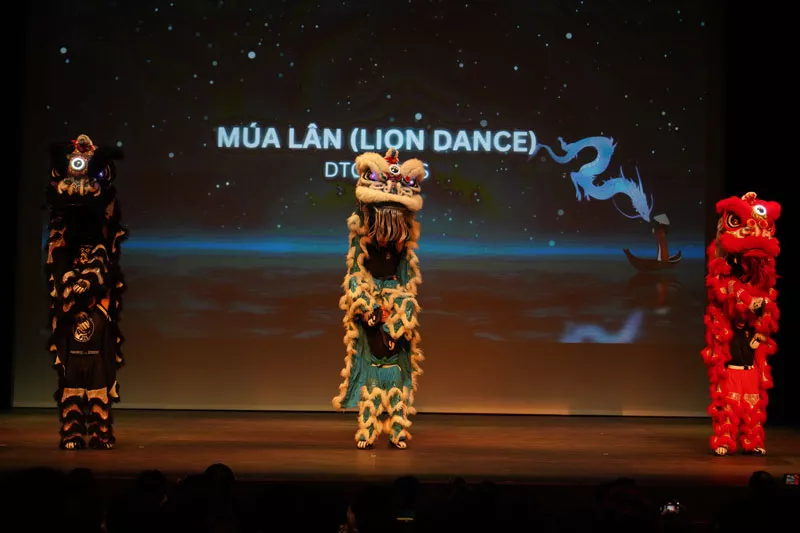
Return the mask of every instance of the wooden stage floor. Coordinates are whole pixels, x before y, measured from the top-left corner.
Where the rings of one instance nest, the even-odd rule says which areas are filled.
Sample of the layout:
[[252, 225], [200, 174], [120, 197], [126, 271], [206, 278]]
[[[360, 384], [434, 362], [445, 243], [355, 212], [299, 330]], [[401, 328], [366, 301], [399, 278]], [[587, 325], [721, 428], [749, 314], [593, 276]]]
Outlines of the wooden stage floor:
[[204, 470], [210, 464], [220, 462], [230, 466], [238, 478], [265, 481], [291, 480], [326, 481], [385, 481], [408, 473], [430, 482], [462, 477], [468, 481], [488, 480], [500, 483], [552, 484], [592, 484], [624, 476], [633, 478], [643, 485], [744, 485], [755, 470], [765, 470], [776, 476], [800, 471], [800, 429], [784, 427], [768, 427], [768, 455], [764, 457], [741, 456], [715, 457], [707, 449], [710, 421], [703, 419], [607, 417], [450, 415], [421, 414], [414, 417], [413, 438], [407, 451], [390, 448], [385, 438], [372, 450], [357, 450], [354, 444], [355, 414], [319, 413], [139, 411], [119, 409], [115, 412], [118, 446], [114, 451], [58, 451], [56, 410], [17, 410], [0, 414], [0, 471], [43, 466], [66, 470], [78, 467], [90, 467], [99, 477], [131, 479], [144, 469], [159, 469], [167, 475], [177, 477]]

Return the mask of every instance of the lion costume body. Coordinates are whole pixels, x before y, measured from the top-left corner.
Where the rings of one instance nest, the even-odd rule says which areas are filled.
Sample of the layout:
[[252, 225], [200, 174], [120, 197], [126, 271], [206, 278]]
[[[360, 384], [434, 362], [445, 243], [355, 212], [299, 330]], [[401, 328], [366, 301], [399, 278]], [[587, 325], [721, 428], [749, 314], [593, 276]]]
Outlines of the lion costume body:
[[772, 336], [778, 329], [779, 311], [777, 303], [775, 260], [781, 250], [775, 235], [775, 223], [781, 215], [779, 203], [760, 200], [755, 193], [749, 192], [740, 198], [732, 197], [717, 202], [716, 209], [719, 216], [716, 239], [707, 249], [708, 265], [706, 281], [708, 302], [705, 318], [707, 344], [701, 353], [709, 373], [711, 402], [709, 410], [713, 423], [713, 434], [710, 439], [710, 447], [718, 456], [735, 452], [739, 444], [745, 453], [761, 455], [766, 453], [764, 427], [769, 390], [773, 385], [768, 358], [778, 350]]
[[85, 436], [90, 436], [89, 447], [109, 450], [115, 443], [111, 405], [120, 400], [116, 372], [124, 364], [121, 348], [123, 337], [118, 325], [121, 308], [121, 295], [125, 286], [119, 263], [122, 242], [129, 234], [120, 221], [120, 212], [113, 181], [116, 174], [114, 160], [123, 157], [119, 149], [96, 146], [86, 134], [70, 142], [54, 144], [51, 148], [51, 177], [46, 196], [50, 214], [45, 267], [51, 303], [50, 316], [51, 337], [49, 347], [58, 376], [58, 388], [54, 396], [58, 406], [61, 420], [61, 449], [80, 449], [86, 446]]
[[397, 150], [390, 149], [383, 157], [376, 153], [365, 153], [355, 159], [359, 177], [356, 189], [358, 208], [348, 219], [349, 249], [340, 307], [345, 313], [344, 320], [346, 354], [339, 394], [331, 401], [336, 409], [358, 408], [358, 429], [355, 436], [358, 448], [371, 448], [382, 433], [389, 434], [391, 443], [398, 448], [405, 448], [411, 437], [409, 416], [415, 413], [414, 398], [423, 355], [419, 347], [420, 338], [418, 316], [417, 287], [422, 281], [416, 250], [421, 229], [414, 215], [423, 207], [420, 186], [425, 176], [424, 164], [415, 158], [399, 163]]

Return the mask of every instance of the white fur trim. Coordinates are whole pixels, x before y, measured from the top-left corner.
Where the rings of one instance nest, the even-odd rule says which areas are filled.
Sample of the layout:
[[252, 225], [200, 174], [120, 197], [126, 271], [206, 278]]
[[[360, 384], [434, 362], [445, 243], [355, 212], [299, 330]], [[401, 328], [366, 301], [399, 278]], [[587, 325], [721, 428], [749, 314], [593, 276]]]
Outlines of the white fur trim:
[[361, 203], [372, 204], [384, 202], [395, 202], [401, 204], [413, 212], [421, 210], [423, 205], [423, 201], [421, 195], [408, 196], [397, 194], [391, 194], [364, 186], [358, 186], [356, 189], [356, 197]]
[[400, 164], [400, 169], [401, 175], [410, 177], [415, 180], [416, 183], [421, 183], [425, 176], [425, 171], [423, 162], [418, 159], [410, 159]]
[[355, 162], [357, 171], [360, 177], [368, 170], [380, 173], [389, 173], [389, 163], [385, 160], [383, 156], [373, 152], [367, 152], [358, 156], [357, 155]]

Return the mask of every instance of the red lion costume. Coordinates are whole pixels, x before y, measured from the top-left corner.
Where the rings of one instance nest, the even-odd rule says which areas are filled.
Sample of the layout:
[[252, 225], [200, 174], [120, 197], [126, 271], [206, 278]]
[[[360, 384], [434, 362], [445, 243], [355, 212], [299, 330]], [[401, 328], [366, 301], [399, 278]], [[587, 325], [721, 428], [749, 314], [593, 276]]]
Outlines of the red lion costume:
[[765, 455], [764, 427], [769, 390], [772, 386], [771, 373], [767, 358], [777, 351], [776, 343], [771, 338], [778, 328], [779, 312], [777, 305], [775, 259], [781, 250], [775, 236], [775, 222], [780, 217], [781, 206], [775, 202], [759, 200], [755, 192], [749, 192], [740, 198], [732, 197], [717, 202], [716, 209], [719, 216], [716, 239], [708, 248], [708, 270], [706, 281], [709, 301], [705, 317], [707, 347], [701, 352], [709, 373], [711, 401], [708, 411], [713, 420], [713, 433], [709, 445], [718, 456], [737, 451], [737, 439], [745, 453]]

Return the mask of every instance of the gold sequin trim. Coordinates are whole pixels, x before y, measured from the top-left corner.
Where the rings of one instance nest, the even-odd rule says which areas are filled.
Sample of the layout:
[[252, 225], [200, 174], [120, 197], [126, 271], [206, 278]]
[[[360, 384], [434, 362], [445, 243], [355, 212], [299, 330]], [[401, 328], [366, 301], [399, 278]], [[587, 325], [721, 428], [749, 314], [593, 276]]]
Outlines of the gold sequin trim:
[[744, 394], [743, 397], [744, 401], [748, 403], [751, 407], [755, 407], [755, 405], [759, 402], [760, 398], [760, 394]]
[[109, 403], [108, 398], [107, 389], [103, 388], [104, 389], [86, 390], [86, 394], [89, 399], [99, 399], [105, 404]]

